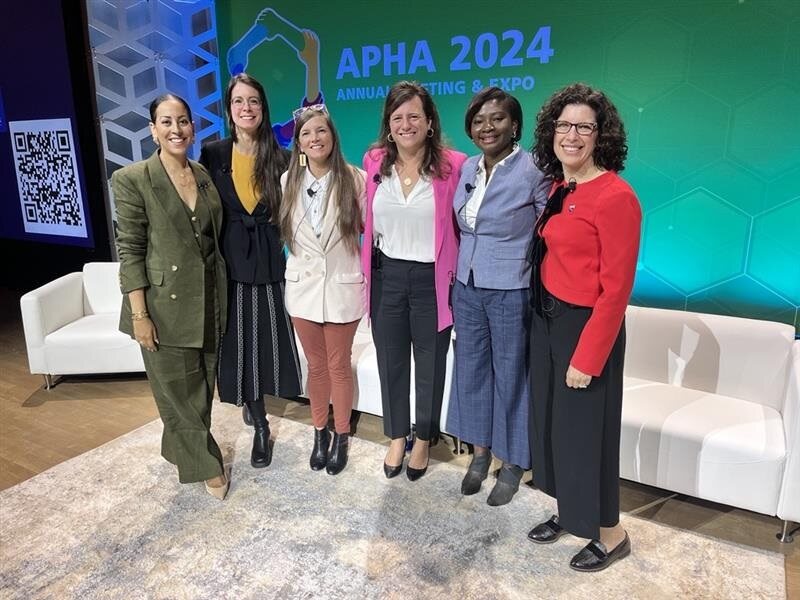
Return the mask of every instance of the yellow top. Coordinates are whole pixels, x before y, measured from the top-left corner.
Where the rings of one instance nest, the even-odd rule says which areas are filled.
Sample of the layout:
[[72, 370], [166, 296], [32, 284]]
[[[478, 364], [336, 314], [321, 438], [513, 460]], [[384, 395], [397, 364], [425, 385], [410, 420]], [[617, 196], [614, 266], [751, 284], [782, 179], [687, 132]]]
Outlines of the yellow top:
[[253, 186], [252, 177], [254, 170], [255, 156], [248, 155], [241, 153], [234, 147], [232, 153], [232, 177], [235, 189], [241, 203], [247, 212], [252, 214], [258, 204], [258, 197]]

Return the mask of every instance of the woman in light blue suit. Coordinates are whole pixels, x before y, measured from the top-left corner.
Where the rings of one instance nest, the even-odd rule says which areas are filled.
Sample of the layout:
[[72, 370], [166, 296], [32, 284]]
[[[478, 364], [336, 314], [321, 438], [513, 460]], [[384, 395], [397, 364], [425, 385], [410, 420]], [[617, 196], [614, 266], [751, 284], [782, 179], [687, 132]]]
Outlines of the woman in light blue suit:
[[455, 363], [447, 427], [448, 432], [474, 445], [474, 456], [460, 487], [463, 495], [477, 494], [488, 473], [493, 453], [503, 464], [487, 503], [495, 507], [508, 503], [516, 492], [523, 472], [531, 467], [527, 428], [529, 404], [528, 362], [530, 266], [526, 256], [534, 224], [546, 203], [549, 183], [535, 166], [531, 155], [519, 147], [523, 122], [522, 109], [517, 99], [496, 87], [482, 89], [473, 97], [465, 116], [465, 130], [482, 153], [466, 160], [454, 199], [454, 208], [461, 235], [456, 280], [453, 290], [453, 307], [456, 337]]

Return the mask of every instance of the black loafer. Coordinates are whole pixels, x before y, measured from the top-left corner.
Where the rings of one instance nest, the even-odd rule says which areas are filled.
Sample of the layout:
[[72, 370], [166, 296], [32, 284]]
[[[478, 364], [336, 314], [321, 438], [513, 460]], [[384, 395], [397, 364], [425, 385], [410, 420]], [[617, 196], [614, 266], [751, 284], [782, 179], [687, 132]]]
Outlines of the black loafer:
[[558, 524], [558, 515], [552, 515], [548, 521], [539, 524], [532, 529], [528, 534], [528, 539], [538, 544], [552, 544], [568, 532]]
[[593, 540], [574, 556], [570, 562], [570, 567], [575, 570], [583, 572], [597, 572], [605, 569], [616, 561], [629, 555], [631, 551], [631, 546], [627, 531], [625, 537], [612, 551], [608, 552], [604, 544], [597, 540]]

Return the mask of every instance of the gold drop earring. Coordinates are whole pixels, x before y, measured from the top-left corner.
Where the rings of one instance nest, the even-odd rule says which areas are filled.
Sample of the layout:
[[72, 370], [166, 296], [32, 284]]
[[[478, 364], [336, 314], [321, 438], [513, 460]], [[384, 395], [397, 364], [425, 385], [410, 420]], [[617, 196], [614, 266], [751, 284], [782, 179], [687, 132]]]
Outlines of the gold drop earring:
[[307, 158], [305, 154], [306, 153], [300, 152], [299, 155], [299, 163], [301, 167], [306, 167], [307, 165]]

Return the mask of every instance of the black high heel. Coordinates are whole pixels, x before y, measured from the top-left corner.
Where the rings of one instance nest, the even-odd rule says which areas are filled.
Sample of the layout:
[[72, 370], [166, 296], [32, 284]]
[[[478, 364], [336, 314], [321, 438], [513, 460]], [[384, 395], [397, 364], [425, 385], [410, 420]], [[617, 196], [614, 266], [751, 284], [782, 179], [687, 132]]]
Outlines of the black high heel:
[[383, 468], [386, 478], [390, 479], [395, 477], [401, 473], [403, 467], [403, 463], [401, 460], [401, 464], [396, 466], [391, 466], [383, 462]]
[[410, 457], [409, 460], [409, 464], [406, 469], [406, 472], [408, 480], [413, 482], [419, 479], [424, 476], [427, 471], [429, 465], [430, 457], [430, 441], [428, 441], [428, 454], [426, 462], [425, 467], [420, 469], [414, 468], [410, 466]]
[[407, 477], [409, 481], [415, 481], [419, 479], [427, 472], [429, 460], [428, 458], [428, 463], [426, 463], [426, 466], [421, 469], [417, 469], [407, 466], [406, 471]]

